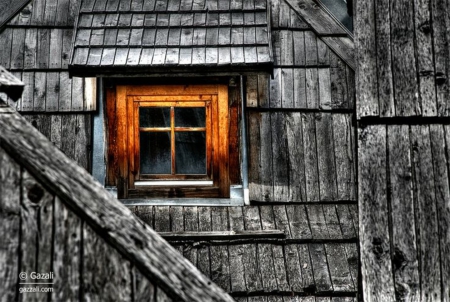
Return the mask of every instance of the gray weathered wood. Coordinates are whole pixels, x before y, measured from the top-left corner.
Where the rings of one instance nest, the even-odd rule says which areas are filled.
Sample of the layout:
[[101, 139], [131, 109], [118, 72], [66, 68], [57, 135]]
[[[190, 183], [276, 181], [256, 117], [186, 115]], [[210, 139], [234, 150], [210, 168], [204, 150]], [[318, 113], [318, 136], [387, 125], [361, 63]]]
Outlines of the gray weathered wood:
[[298, 202], [306, 202], [306, 194], [305, 185], [306, 181], [303, 142], [302, 118], [300, 113], [287, 113], [285, 116], [286, 138], [287, 138], [288, 162], [287, 160], [289, 177], [289, 189], [287, 201]]
[[317, 149], [318, 165], [319, 177], [320, 199], [322, 201], [336, 200], [337, 190], [336, 178], [337, 179], [334, 154], [333, 120], [332, 119], [331, 113], [323, 113], [316, 116], [316, 133]]
[[303, 137], [305, 161], [306, 187], [306, 198], [308, 202], [319, 201], [319, 183], [318, 166], [316, 136], [315, 121], [315, 117], [313, 113], [304, 113], [302, 115]]

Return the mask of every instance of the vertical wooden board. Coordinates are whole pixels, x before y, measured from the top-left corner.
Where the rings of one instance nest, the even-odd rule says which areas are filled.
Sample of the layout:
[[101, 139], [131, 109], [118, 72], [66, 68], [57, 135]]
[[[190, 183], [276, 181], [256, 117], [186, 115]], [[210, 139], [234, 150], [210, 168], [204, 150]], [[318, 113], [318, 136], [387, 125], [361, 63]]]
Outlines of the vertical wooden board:
[[[294, 57], [293, 40], [292, 31], [288, 30], [283, 30], [281, 31], [280, 32], [280, 44], [281, 50], [280, 65], [286, 66], [290, 66], [293, 65], [294, 61]], [[286, 18], [283, 19], [286, 20]]]
[[230, 291], [230, 275], [229, 268], [228, 251], [227, 246], [210, 246], [211, 268], [211, 280], [223, 289], [228, 292]]
[[268, 113], [262, 113], [260, 128], [260, 144], [261, 142], [260, 151], [260, 182], [262, 186], [261, 189], [261, 201], [272, 201], [274, 197], [273, 192], [273, 177], [272, 154], [271, 115]]
[[229, 217], [230, 231], [242, 231], [245, 229], [244, 226], [244, 220], [243, 207], [239, 206], [234, 206], [236, 207], [229, 207], [228, 209]]
[[65, 206], [60, 199], [56, 197], [54, 205], [54, 228], [53, 245], [54, 249], [53, 254], [53, 271], [56, 278], [52, 294], [51, 299], [55, 301], [67, 301], [78, 299], [80, 294], [80, 263], [82, 262], [81, 253], [82, 248], [81, 241], [82, 221]]
[[319, 88], [318, 69], [316, 68], [307, 68], [306, 71], [306, 94], [307, 108], [312, 109], [318, 109], [319, 107]]
[[243, 213], [245, 230], [261, 230], [262, 228], [259, 210], [259, 206], [245, 206], [243, 209]]
[[46, 75], [46, 94], [45, 111], [48, 112], [52, 112], [59, 111], [59, 105], [60, 77], [60, 73], [58, 72], [48, 72]]
[[[107, 300], [131, 301], [132, 280], [131, 279], [131, 263], [125, 259], [113, 248], [109, 245], [96, 233], [86, 224], [83, 224], [83, 265], [82, 269], [83, 275], [81, 279], [83, 290], [83, 299], [88, 301]], [[98, 255], [103, 255], [103, 257], [98, 257]]]
[[262, 108], [268, 107], [269, 103], [269, 76], [265, 74], [259, 74], [258, 77], [258, 103], [259, 107], [264, 107]]
[[170, 232], [170, 207], [168, 206], [156, 206], [155, 209], [155, 231], [160, 232]]
[[257, 258], [259, 269], [261, 273], [262, 279], [262, 287], [265, 292], [271, 292], [277, 289], [276, 277], [275, 273], [273, 253], [272, 249], [272, 245], [268, 244], [261, 243], [257, 245], [257, 251], [258, 255]]
[[24, 48], [24, 59], [23, 66], [26, 70], [27, 69], [35, 68], [36, 64], [37, 44], [37, 29], [35, 28], [27, 28], [26, 31], [25, 35]]
[[321, 66], [326, 66], [330, 65], [329, 58], [329, 52], [330, 50], [328, 46], [319, 38], [318, 40], [317, 38], [317, 45], [318, 61], [318, 65]]
[[355, 177], [353, 167], [355, 160], [355, 152], [354, 148], [355, 144], [352, 140], [351, 132], [354, 132], [351, 122], [352, 116], [348, 114], [332, 114], [334, 139], [334, 153], [337, 179], [337, 200], [355, 200], [355, 186], [356, 188]]
[[45, 111], [46, 91], [46, 73], [44, 72], [36, 72], [34, 76], [34, 85], [33, 106], [33, 111], [39, 112], [41, 111]]
[[391, 199], [392, 239], [394, 250], [394, 276], [396, 287], [397, 296], [402, 299], [412, 300], [416, 300], [420, 299], [420, 285], [418, 265], [415, 226], [414, 211], [413, 190], [409, 133], [409, 127], [405, 125], [388, 126], [389, 175], [391, 191]]
[[281, 93], [282, 107], [285, 108], [293, 108], [294, 106], [294, 78], [293, 69], [291, 68], [285, 68], [281, 69]]
[[347, 88], [347, 99], [346, 103], [349, 109], [354, 109], [356, 101], [355, 96], [355, 73], [353, 69], [348, 66], [345, 66], [346, 70]]
[[198, 208], [196, 207], [184, 207], [184, 230], [187, 231], [191, 231], [198, 232], [199, 227], [198, 214]]
[[84, 83], [83, 78], [73, 77], [72, 80], [72, 99], [71, 101], [72, 111], [82, 111], [84, 107]]
[[273, 196], [272, 201], [284, 202], [288, 201], [289, 191], [289, 179], [288, 162], [289, 156], [287, 152], [291, 152], [287, 148], [287, 137], [285, 119], [285, 114], [280, 112], [271, 113], [271, 121], [272, 161], [273, 169], [272, 167], [273, 174], [271, 175], [273, 180]]
[[[394, 98], [396, 106], [396, 116], [411, 116], [420, 114], [420, 103], [418, 98], [419, 94], [416, 65], [416, 61], [410, 59], [414, 53], [414, 30], [413, 1], [403, 0], [397, 1], [391, 3], [391, 31], [392, 55], [394, 87]], [[365, 73], [361, 73], [360, 77], [366, 76]], [[362, 86], [360, 89], [364, 89]]]
[[315, 66], [318, 64], [318, 60], [317, 53], [318, 55], [317, 46], [317, 38], [315, 33], [311, 31], [305, 31], [304, 33], [305, 41], [306, 65], [309, 66]]
[[357, 109], [357, 119], [366, 116], [379, 116], [378, 94], [376, 38], [376, 22], [374, 1], [363, 1], [357, 3], [355, 14], [355, 29], [356, 37], [355, 37], [357, 53], [357, 62], [356, 99], [358, 100]]
[[298, 244], [297, 247], [299, 258], [299, 263], [301, 268], [302, 280], [302, 286], [303, 290], [307, 293], [316, 291], [316, 287], [314, 279], [313, 271], [313, 267], [311, 261], [310, 255], [309, 248], [307, 244]]
[[273, 208], [276, 229], [284, 231], [286, 238], [287, 239], [291, 239], [291, 234], [289, 226], [289, 222], [286, 211], [286, 206], [284, 205], [274, 205]]
[[448, 100], [450, 96], [450, 90], [448, 82], [449, 74], [449, 64], [448, 59], [449, 45], [448, 40], [449, 38], [447, 29], [450, 25], [448, 17], [448, 9], [441, 9], [446, 6], [447, 2], [443, 0], [431, 0], [431, 13], [433, 20], [431, 24], [432, 25], [435, 74], [436, 78], [437, 116], [448, 116], [450, 111], [450, 107], [448, 103]]
[[273, 79], [272, 77], [270, 78], [269, 87], [269, 104], [270, 108], [281, 108], [282, 103], [281, 96], [282, 98], [281, 89], [281, 68], [274, 68], [273, 73]]
[[358, 208], [359, 206], [355, 204], [349, 204], [348, 206], [353, 222], [354, 227], [356, 231], [356, 234], [359, 234], [359, 219]]
[[199, 216], [199, 231], [201, 232], [210, 231], [212, 230], [211, 219], [211, 207], [200, 207], [198, 208]]
[[59, 0], [56, 8], [55, 25], [59, 25], [64, 26], [64, 25], [69, 26], [73, 24], [68, 20], [70, 19], [69, 12], [70, 1], [63, 1]]
[[431, 10], [430, 0], [414, 0], [414, 8], [410, 8], [414, 10], [415, 40], [415, 49], [418, 63], [417, 65], [419, 77], [419, 88], [422, 113], [423, 116], [436, 116], [436, 93], [434, 69], [434, 56], [433, 51], [431, 22], [432, 24], [430, 8]]
[[306, 202], [306, 195], [305, 156], [303, 146], [303, 133], [301, 115], [300, 113], [285, 113], [286, 132], [287, 142], [288, 157], [287, 161], [288, 165], [289, 181], [289, 191], [287, 201], [296, 202]]
[[336, 205], [336, 210], [339, 221], [340, 227], [342, 234], [343, 238], [346, 239], [357, 238], [358, 236], [354, 227], [353, 220], [352, 222], [352, 217], [349, 210], [348, 205], [344, 204], [342, 205]]
[[322, 206], [324, 213], [327, 228], [330, 238], [337, 239], [342, 239], [343, 235], [341, 231], [340, 223], [337, 215], [336, 206], [338, 205], [328, 205], [324, 204]]
[[257, 252], [257, 245], [253, 243], [254, 244], [246, 244], [242, 246], [243, 252], [242, 260], [244, 268], [246, 285], [247, 287], [247, 291], [251, 292], [262, 291], [263, 289], [260, 269], [258, 261]]
[[65, 155], [74, 160], [75, 158], [75, 142], [76, 120], [76, 115], [62, 115], [61, 124], [62, 125], [61, 132], [61, 150]]
[[273, 208], [270, 204], [265, 206], [260, 206], [260, 212], [261, 220], [262, 230], [272, 230], [276, 229], [275, 226], [275, 219], [274, 215]]
[[348, 263], [353, 282], [356, 286], [360, 282], [358, 277], [359, 271], [359, 259], [360, 259], [358, 251], [357, 243], [345, 243], [343, 245], [345, 249], [345, 253], [344, 257], [346, 257], [347, 263]]
[[72, 93], [72, 80], [69, 76], [68, 72], [60, 72], [59, 75], [59, 94], [58, 98], [59, 102], [59, 108], [58, 108], [60, 112], [70, 111], [71, 109]]
[[[27, 171], [22, 171], [21, 198], [21, 244], [20, 249], [21, 261], [19, 271], [28, 273], [35, 272], [53, 271], [51, 262], [52, 256], [52, 238], [53, 210], [53, 195], [46, 191]], [[44, 300], [48, 299], [49, 293], [43, 293], [27, 292], [19, 296], [22, 302], [31, 299]], [[27, 278], [25, 282], [34, 282], [34, 280]]]
[[41, 28], [39, 29], [38, 30], [38, 39], [37, 60], [37, 68], [43, 69], [47, 69], [49, 66], [50, 41], [50, 29], [45, 28]]
[[24, 50], [25, 44], [26, 30], [23, 28], [16, 28], [13, 30], [12, 41], [11, 63], [11, 69], [19, 69], [23, 68], [24, 64]]
[[295, 244], [288, 244], [284, 246], [284, 251], [286, 264], [287, 274], [290, 286], [291, 291], [295, 292], [299, 292], [303, 291], [303, 283], [297, 247]]
[[247, 291], [247, 289], [244, 274], [243, 253], [244, 245], [228, 245], [229, 255], [230, 274], [231, 290], [233, 292], [243, 292]]
[[416, 214], [418, 234], [417, 233], [419, 253], [419, 274], [427, 278], [421, 278], [421, 293], [420, 300], [426, 300], [428, 297], [435, 300], [441, 300], [440, 254], [439, 247], [439, 228], [437, 216], [436, 194], [435, 187], [435, 179], [429, 129], [427, 124], [422, 126], [411, 126], [411, 139], [413, 159], [413, 167], [416, 180], [417, 199], [416, 204]]
[[307, 100], [306, 79], [306, 69], [302, 68], [295, 68], [293, 69], [294, 75], [293, 73], [294, 81], [294, 108], [303, 109], [303, 108], [307, 108]]
[[377, 63], [377, 71], [379, 103], [379, 115], [382, 117], [390, 117], [395, 116], [394, 89], [393, 86], [392, 65], [391, 42], [391, 29], [390, 22], [386, 22], [386, 20], [390, 20], [390, 13], [389, 9], [390, 7], [389, 0], [376, 0], [375, 3], [376, 16], [385, 16], [382, 18], [378, 17], [375, 22], [376, 24], [376, 41]]
[[272, 42], [273, 57], [273, 61], [275, 66], [280, 66], [281, 64], [281, 33], [279, 30], [275, 30], [271, 32]]
[[353, 282], [347, 260], [341, 255], [345, 255], [345, 250], [342, 244], [334, 243], [336, 244], [325, 244], [325, 248], [328, 262], [331, 279], [334, 291], [347, 292], [353, 292], [357, 289]]
[[297, 66], [304, 66], [306, 63], [305, 37], [303, 31], [293, 31], [293, 35], [294, 53], [294, 65]]
[[228, 229], [228, 214], [227, 207], [211, 207], [211, 223], [212, 231], [227, 231]]
[[313, 266], [314, 278], [316, 285], [316, 291], [319, 293], [323, 293], [333, 291], [333, 286], [331, 280], [331, 278], [328, 267], [328, 263], [326, 255], [325, 248], [323, 244], [310, 244], [309, 247], [311, 260]]
[[330, 239], [330, 235], [328, 231], [326, 223], [323, 209], [322, 205], [312, 205], [312, 204], [306, 206], [307, 213], [311, 230], [312, 236], [315, 239]]
[[183, 211], [183, 207], [179, 206], [171, 206], [170, 209], [169, 213], [170, 217], [170, 231], [173, 232], [183, 232], [184, 230], [184, 222]]
[[135, 214], [135, 215], [141, 219], [141, 220], [152, 228], [154, 228], [154, 210], [155, 206], [136, 206], [129, 209]]
[[89, 151], [89, 144], [91, 141], [91, 132], [92, 128], [91, 123], [91, 115], [87, 114], [77, 114], [76, 116], [75, 143], [74, 148], [75, 146], [74, 153], [74, 159], [78, 164], [80, 166], [84, 168], [85, 170], [90, 171], [91, 168], [89, 158], [90, 158]]
[[57, 69], [61, 68], [62, 49], [63, 47], [63, 31], [60, 29], [51, 29], [50, 36], [50, 50], [49, 67], [53, 69], [53, 68]]
[[331, 89], [331, 79], [330, 68], [319, 68], [318, 70], [319, 92], [319, 108], [324, 110], [328, 110], [332, 108]]
[[274, 260], [274, 264], [276, 280], [279, 292], [280, 291], [289, 291], [290, 289], [289, 282], [288, 284], [287, 277], [285, 259], [283, 250], [283, 246], [279, 245], [272, 245], [272, 248]]
[[311, 239], [312, 237], [311, 231], [309, 225], [308, 219], [306, 211], [305, 206], [301, 205], [286, 205], [286, 209], [287, 215], [289, 222], [289, 227], [292, 239]]
[[202, 246], [197, 249], [197, 267], [205, 276], [210, 277], [210, 251], [208, 246]]
[[145, 302], [155, 302], [155, 295], [156, 287], [145, 277], [144, 277], [136, 267], [133, 267], [131, 272], [132, 276], [133, 288], [133, 293], [134, 301]]
[[61, 64], [61, 68], [65, 69], [68, 68], [68, 67], [72, 45], [72, 40], [73, 30], [66, 29], [64, 30], [63, 31], [62, 43]]
[[348, 87], [346, 79], [346, 64], [335, 55], [330, 55], [332, 65], [330, 69], [330, 84], [332, 105], [331, 105], [333, 109], [340, 109], [349, 108], [350, 106], [348, 103]]
[[246, 87], [247, 85], [247, 104], [246, 102], [247, 107], [257, 107], [258, 105], [258, 76], [254, 75], [248, 75], [247, 78]]
[[319, 186], [318, 165], [316, 139], [315, 118], [313, 113], [302, 113], [303, 137], [303, 143], [305, 162], [306, 186], [306, 200], [309, 202], [319, 201]]
[[5, 29], [0, 35], [0, 45], [2, 45], [2, 52], [0, 52], [0, 65], [7, 69], [9, 69], [11, 65], [12, 47], [12, 39], [13, 29], [11, 28], [5, 28]]
[[248, 122], [249, 144], [249, 159], [248, 163], [249, 173], [249, 196], [250, 200], [262, 200], [261, 165], [260, 166], [261, 160], [260, 156], [261, 152], [261, 140], [260, 129], [262, 121], [262, 114], [258, 112], [248, 112]]
[[319, 177], [320, 199], [322, 201], [329, 201], [336, 200], [337, 190], [336, 179], [337, 179], [334, 154], [333, 122], [331, 113], [324, 113], [320, 114], [316, 114], [316, 131], [317, 145], [318, 163]]
[[[449, 202], [450, 198], [448, 178], [448, 167], [442, 163], [448, 162], [448, 157], [446, 157], [445, 148], [449, 145], [445, 141], [445, 133], [443, 125], [430, 125], [430, 134], [434, 171], [435, 183], [436, 205], [438, 217], [441, 263], [441, 275], [442, 281], [449, 280], [450, 276], [450, 259], [444, 255], [450, 255], [450, 204]], [[443, 300], [450, 299], [450, 287], [443, 286], [442, 296]]]
[[21, 195], [20, 191], [21, 177], [21, 167], [8, 155], [4, 149], [0, 147], [0, 219], [3, 223], [0, 223], [0, 232], [3, 236], [0, 236], [0, 281], [2, 285], [0, 288], [0, 297], [6, 301], [13, 301], [18, 300], [16, 293], [16, 288], [18, 279], [19, 269], [20, 234], [21, 214]]
[[198, 257], [197, 251], [197, 247], [193, 247], [195, 246], [189, 244], [185, 244], [181, 251], [181, 254], [195, 266], [197, 267], [198, 265], [198, 260], [197, 255]]
[[387, 187], [386, 181], [387, 177], [386, 167], [387, 163], [386, 154], [386, 127], [382, 125], [374, 125], [359, 129], [358, 138], [359, 149], [358, 150], [358, 158], [359, 160], [358, 171], [359, 212], [360, 238], [362, 283], [364, 299], [370, 301], [395, 301], [395, 293], [391, 259], [389, 228], [388, 220]]

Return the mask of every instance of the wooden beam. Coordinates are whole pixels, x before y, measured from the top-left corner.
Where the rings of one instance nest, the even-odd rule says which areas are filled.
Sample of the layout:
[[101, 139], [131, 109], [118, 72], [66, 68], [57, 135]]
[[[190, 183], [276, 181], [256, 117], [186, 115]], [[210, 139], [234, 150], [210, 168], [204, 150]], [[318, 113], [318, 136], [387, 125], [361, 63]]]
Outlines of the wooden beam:
[[159, 232], [158, 234], [165, 239], [170, 241], [181, 240], [229, 240], [242, 239], [281, 238], [285, 237], [284, 231], [280, 230], [262, 230], [250, 231], [222, 231], [200, 232], [182, 231], [184, 232]]
[[114, 198], [86, 171], [68, 158], [21, 116], [14, 112], [10, 114], [0, 114], [0, 147], [5, 149], [9, 155], [13, 158], [43, 184], [48, 191], [58, 196], [68, 209], [82, 219], [110, 245], [126, 258], [131, 261], [140, 272], [150, 280], [156, 283], [174, 300], [189, 301], [234, 301], [231, 297], [197, 270], [189, 261], [185, 259], [172, 247], [147, 225], [136, 218], [127, 208]]

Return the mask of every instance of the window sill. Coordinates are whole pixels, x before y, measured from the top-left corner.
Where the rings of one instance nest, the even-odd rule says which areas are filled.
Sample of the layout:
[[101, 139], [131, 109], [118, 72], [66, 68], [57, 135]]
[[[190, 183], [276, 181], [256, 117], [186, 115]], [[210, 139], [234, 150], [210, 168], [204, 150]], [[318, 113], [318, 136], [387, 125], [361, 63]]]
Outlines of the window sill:
[[[244, 206], [244, 196], [242, 186], [230, 186], [230, 198], [159, 198], [137, 199], [119, 199], [123, 204], [127, 206], [194, 206]], [[114, 187], [105, 187], [113, 196], [117, 198], [117, 189]]]

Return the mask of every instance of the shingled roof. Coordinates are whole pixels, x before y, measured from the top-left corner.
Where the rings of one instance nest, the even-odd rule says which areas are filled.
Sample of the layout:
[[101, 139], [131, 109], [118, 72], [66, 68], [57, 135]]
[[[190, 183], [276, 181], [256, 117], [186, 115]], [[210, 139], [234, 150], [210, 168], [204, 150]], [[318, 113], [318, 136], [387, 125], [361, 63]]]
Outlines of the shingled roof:
[[215, 0], [197, 1], [144, 1], [90, 0], [83, 0], [77, 22], [73, 52], [69, 68], [74, 75], [119, 73], [148, 74], [171, 72], [186, 72], [192, 67], [210, 72], [233, 71], [239, 72], [261, 70], [270, 68], [272, 64], [268, 6], [267, 0], [235, 1], [219, 1]]

